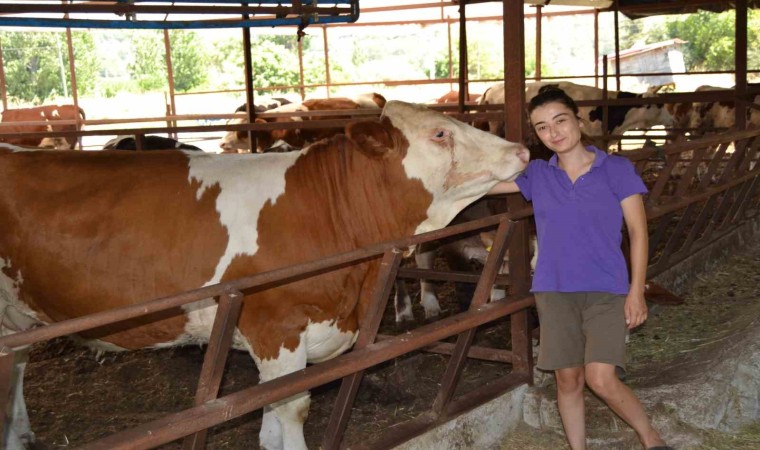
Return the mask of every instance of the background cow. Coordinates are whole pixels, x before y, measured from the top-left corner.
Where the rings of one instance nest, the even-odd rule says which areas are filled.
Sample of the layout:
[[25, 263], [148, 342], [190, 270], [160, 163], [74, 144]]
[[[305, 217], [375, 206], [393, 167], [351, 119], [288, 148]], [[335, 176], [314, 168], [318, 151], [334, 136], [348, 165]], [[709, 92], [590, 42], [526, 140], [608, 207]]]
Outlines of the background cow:
[[[705, 132], [717, 129], [727, 129], [735, 127], [735, 101], [713, 101], [711, 102], [686, 102], [667, 105], [674, 118], [675, 126], [679, 128], [688, 129], [691, 136], [702, 136]], [[760, 127], [760, 112], [750, 107], [747, 113], [748, 127]], [[697, 88], [694, 92], [717, 91], [729, 91], [729, 89], [706, 85]], [[754, 95], [753, 103], [760, 105], [760, 95]], [[750, 86], [760, 86], [757, 84], [750, 84]]]
[[[650, 128], [656, 125], [673, 126], [673, 118], [669, 110], [662, 104], [649, 104], [640, 106], [632, 105], [617, 105], [608, 107], [608, 126], [606, 130], [602, 130], [603, 114], [603, 106], [579, 106], [579, 117], [585, 122], [584, 132], [590, 136], [600, 136], [604, 134], [612, 134], [619, 135], [628, 130], [640, 128]], [[601, 100], [603, 96], [603, 89], [569, 82], [536, 82], [526, 84], [526, 101], [530, 101], [538, 92], [540, 88], [546, 85], [554, 85], [565, 91], [568, 95], [576, 101], [591, 100]], [[504, 83], [498, 83], [488, 88], [480, 99], [479, 104], [504, 104]], [[656, 88], [643, 94], [639, 94], [622, 91], [608, 91], [608, 99], [637, 98], [648, 98], [656, 96]], [[488, 128], [490, 132], [504, 137], [504, 127], [503, 122], [489, 122]]]
[[[453, 103], [459, 103], [459, 91], [452, 90], [447, 93], [436, 99], [436, 103], [440, 104]], [[481, 94], [474, 94], [470, 93], [469, 97], [465, 98], [465, 102], [476, 102], [481, 96]]]
[[[203, 151], [200, 148], [190, 144], [183, 143], [171, 138], [153, 135], [146, 135], [144, 138], [144, 145], [142, 150], [146, 151], [151, 150], [159, 150], [176, 149], [198, 151]], [[128, 136], [119, 136], [110, 140], [104, 145], [103, 150], [137, 150], [136, 140], [133, 134]]]
[[[512, 179], [527, 165], [527, 149], [420, 106], [389, 101], [381, 118], [350, 123], [343, 134], [319, 142], [297, 153], [224, 155], [170, 151], [140, 152], [31, 152], [0, 149], [0, 300], [0, 308], [6, 313], [1, 324], [3, 334], [136, 303], [349, 251], [375, 243], [443, 228], [460, 210], [483, 195], [500, 180]], [[250, 353], [264, 382], [341, 354], [354, 344], [381, 263], [376, 259], [267, 290], [246, 292], [233, 345]], [[168, 317], [135, 319], [127, 330], [121, 324], [97, 328], [101, 347], [129, 349], [192, 344], [208, 340], [217, 305], [210, 299], [184, 307]], [[308, 414], [309, 396], [306, 392], [265, 407], [259, 444], [266, 449], [304, 450], [303, 423]], [[12, 421], [6, 441], [14, 449], [33, 438], [19, 385], [13, 393]], [[16, 379], [23, 379], [24, 364], [16, 365]]]
[[[269, 98], [265, 97], [263, 98], [256, 98], [256, 102], [254, 105], [254, 109], [257, 114], [286, 105], [292, 103], [288, 98], [277, 97]], [[244, 103], [235, 110], [235, 112], [247, 112], [247, 103]]]
[[[12, 124], [16, 122], [47, 122], [36, 125], [5, 125], [0, 130], [4, 133], [24, 133], [52, 131], [77, 131], [76, 123], [63, 124], [59, 122], [63, 120], [69, 121], [86, 120], [84, 109], [72, 105], [45, 105], [36, 107], [4, 110], [0, 121], [5, 124]], [[12, 137], [7, 136], [0, 136], [0, 141], [15, 144], [33, 146], [41, 146], [43, 138]], [[68, 144], [68, 149], [74, 149], [77, 145], [77, 139], [71, 137], [46, 140], [45, 147], [61, 149], [63, 141]]]
[[[310, 143], [332, 136], [341, 132], [343, 128], [335, 127], [333, 128], [309, 129], [299, 129], [295, 128], [258, 131], [253, 133], [257, 141], [256, 152], [262, 153], [268, 149], [277, 146], [278, 148], [299, 149]], [[371, 93], [360, 96], [355, 99], [341, 98], [311, 99], [299, 104], [293, 103], [270, 110], [269, 113], [287, 113], [311, 111], [330, 111], [353, 110], [364, 108], [379, 109], [385, 105], [385, 98], [379, 94]], [[248, 152], [252, 148], [246, 131], [228, 132], [219, 143], [223, 153]], [[298, 122], [314, 119], [345, 119], [351, 116], [339, 115], [314, 117], [305, 116], [261, 117], [256, 119], [255, 123], [281, 123]], [[247, 119], [236, 119], [235, 124], [248, 123]]]

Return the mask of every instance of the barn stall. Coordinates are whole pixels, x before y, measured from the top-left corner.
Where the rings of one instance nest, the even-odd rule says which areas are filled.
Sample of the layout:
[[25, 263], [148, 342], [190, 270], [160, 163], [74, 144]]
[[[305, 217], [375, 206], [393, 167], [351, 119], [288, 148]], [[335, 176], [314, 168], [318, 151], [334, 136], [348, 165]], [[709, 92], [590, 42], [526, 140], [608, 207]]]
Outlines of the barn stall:
[[[686, 258], [697, 250], [746, 223], [755, 219], [757, 189], [755, 172], [758, 146], [756, 134], [750, 133], [712, 138], [702, 142], [658, 149], [643, 150], [630, 156], [635, 159], [640, 170], [644, 172], [655, 170], [657, 175], [654, 179], [652, 196], [650, 201], [649, 219], [658, 219], [652, 241], [658, 243], [653, 264], [652, 275], [667, 268], [675, 262]], [[443, 413], [434, 408], [431, 413], [425, 414], [400, 430], [413, 430], [408, 434], [400, 433], [398, 428], [392, 429], [381, 438], [377, 446], [385, 448], [419, 430], [427, 428], [472, 407], [472, 403], [484, 397], [488, 398], [513, 386], [526, 372], [516, 374], [512, 370], [512, 376], [501, 381], [501, 386], [489, 386], [489, 390], [461, 399]], [[425, 346], [445, 335], [460, 332], [460, 327], [447, 328], [463, 318], [441, 324], [432, 336], [419, 337], [429, 329], [420, 330], [411, 334], [412, 342], [407, 347]], [[358, 368], [367, 368], [363, 364], [348, 369], [343, 367], [337, 368], [328, 376], [313, 376], [307, 386], [305, 381], [270, 395], [285, 396], [292, 392], [297, 392], [311, 386], [311, 382], [322, 381], [330, 377], [339, 377]], [[170, 432], [152, 440], [141, 437], [139, 445], [151, 446], [163, 439], [193, 430], [182, 428]], [[38, 334], [47, 338], [84, 329], [82, 323], [70, 326]], [[511, 313], [512, 309], [508, 308], [495, 312], [489, 312], [488, 317], [466, 317], [467, 325], [477, 324], [493, 317]], [[700, 174], [694, 158], [682, 159], [677, 156], [689, 152], [701, 155], [708, 172]], [[456, 372], [462, 370], [461, 360], [467, 352], [468, 343], [457, 345], [460, 362], [452, 368], [450, 377], [456, 377]], [[387, 248], [404, 248], [413, 241], [390, 243]], [[247, 402], [243, 408], [247, 411], [257, 409], [263, 400], [254, 403]], [[210, 414], [203, 416], [204, 426], [219, 419]], [[377, 361], [365, 353], [354, 352], [364, 361]], [[518, 212], [511, 215], [508, 219], [519, 219], [523, 214]], [[140, 434], [140, 430], [155, 429], [153, 424], [134, 432]], [[502, 353], [501, 360], [508, 360], [510, 353]], [[295, 269], [295, 272], [314, 270], [315, 266], [305, 269]], [[259, 391], [246, 391], [246, 395], [259, 395]], [[437, 234], [424, 237], [430, 240], [443, 235]], [[386, 354], [374, 358], [385, 358], [393, 352], [389, 349]], [[264, 283], [275, 278], [268, 278], [254, 281]], [[366, 257], [369, 253], [364, 252], [353, 257]], [[176, 302], [190, 301], [187, 297], [183, 297]], [[675, 173], [677, 168], [683, 169], [680, 176]], [[101, 321], [114, 319], [110, 317], [96, 319]], [[439, 396], [450, 396], [452, 392], [445, 392]], [[443, 383], [452, 387], [453, 380]], [[352, 377], [354, 386], [359, 377]], [[133, 445], [137, 445], [137, 441], [126, 441]], [[488, 275], [486, 276], [484, 285], [488, 285]], [[135, 439], [135, 434], [131, 434], [128, 439]], [[519, 273], [520, 269], [516, 268], [512, 273]], [[164, 303], [155, 308], [167, 307]], [[518, 284], [513, 280], [514, 290]], [[493, 356], [500, 352], [491, 351]], [[190, 415], [198, 413], [197, 408]], [[170, 420], [180, 418], [174, 415]], [[396, 344], [405, 339], [397, 339]], [[209, 373], [213, 369], [203, 369]], [[505, 215], [500, 221], [507, 220]], [[107, 448], [115, 448], [108, 444]], [[375, 257], [380, 255], [375, 251]], [[95, 322], [86, 325], [92, 326]]]

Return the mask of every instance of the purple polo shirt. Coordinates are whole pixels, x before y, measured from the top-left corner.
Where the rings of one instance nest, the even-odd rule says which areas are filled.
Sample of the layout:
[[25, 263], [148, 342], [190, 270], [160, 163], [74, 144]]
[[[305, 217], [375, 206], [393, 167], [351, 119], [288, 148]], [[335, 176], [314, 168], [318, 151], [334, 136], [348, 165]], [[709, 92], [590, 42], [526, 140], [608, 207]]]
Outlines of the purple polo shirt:
[[578, 292], [587, 291], [627, 294], [629, 290], [628, 270], [621, 247], [622, 237], [623, 214], [620, 202], [631, 195], [647, 193], [647, 189], [629, 160], [620, 156], [609, 155], [590, 145], [586, 150], [595, 152], [596, 157], [589, 171], [572, 183], [566, 172], [559, 167], [556, 154], [549, 161], [535, 160], [530, 162], [525, 172], [515, 180], [526, 200], [532, 201], [537, 229], [538, 255], [531, 292]]

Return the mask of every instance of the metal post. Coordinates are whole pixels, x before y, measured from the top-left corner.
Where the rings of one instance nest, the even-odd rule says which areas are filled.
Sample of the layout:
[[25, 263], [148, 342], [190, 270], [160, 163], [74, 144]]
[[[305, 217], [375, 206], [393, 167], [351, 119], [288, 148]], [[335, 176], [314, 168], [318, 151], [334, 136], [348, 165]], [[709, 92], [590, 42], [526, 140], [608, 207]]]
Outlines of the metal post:
[[2, 48], [2, 42], [0, 42], [0, 92], [2, 99], [3, 110], [8, 110], [7, 97], [7, 91], [5, 74], [4, 69], [4, 62]]
[[[327, 27], [322, 26], [323, 36], [324, 57], [325, 63], [325, 70], [326, 90], [327, 88], [326, 97], [328, 98], [330, 97], [331, 85], [331, 79], [329, 57], [329, 51], [327, 33]], [[303, 63], [301, 42], [299, 40], [299, 62], [301, 69], [301, 85], [304, 86], [303, 71]]]
[[[0, 351], [0, 405], [10, 405], [11, 397], [13, 389], [14, 370], [15, 360], [15, 352], [11, 349], [7, 347], [3, 347]], [[0, 408], [0, 448], [6, 448], [5, 435], [6, 417], [7, 413], [10, 408]]]
[[738, 100], [734, 102], [735, 106], [735, 128], [741, 130], [746, 129], [747, 110], [745, 102], [747, 91], [747, 6], [747, 0], [737, 0], [735, 12], [735, 90], [734, 94]]
[[535, 63], [535, 77], [536, 81], [540, 81], [542, 76], [541, 68], [542, 54], [542, 11], [543, 5], [535, 5], [536, 11], [536, 24]]
[[465, 85], [468, 73], [468, 61], [467, 57], [468, 51], [467, 45], [466, 22], [466, 2], [461, 2], [459, 9], [459, 35], [460, 39], [459, 44], [459, 65], [458, 84], [459, 88], [458, 109], [459, 113], [464, 113], [464, 108], [465, 96], [467, 89]]
[[504, 52], [504, 70], [505, 92], [504, 116], [505, 124], [505, 138], [514, 142], [523, 142], [527, 124], [526, 116], [523, 112], [525, 103], [525, 91], [524, 20], [523, 1], [503, 0]]
[[[173, 67], [171, 55], [171, 47], [169, 31], [168, 29], [163, 30], [165, 51], [168, 83], [169, 87], [169, 101], [170, 109], [169, 113], [173, 116], [176, 115], [175, 92], [173, 72]], [[169, 127], [176, 127], [177, 125], [176, 120], [166, 120]], [[177, 134], [173, 132], [170, 137], [177, 139]]]

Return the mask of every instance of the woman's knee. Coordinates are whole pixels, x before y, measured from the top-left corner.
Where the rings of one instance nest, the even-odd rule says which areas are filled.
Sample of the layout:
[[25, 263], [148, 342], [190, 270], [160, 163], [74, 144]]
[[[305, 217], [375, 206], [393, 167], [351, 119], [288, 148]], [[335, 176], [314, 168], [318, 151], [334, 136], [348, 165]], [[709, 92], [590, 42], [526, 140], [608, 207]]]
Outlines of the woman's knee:
[[584, 388], [585, 382], [584, 370], [581, 366], [580, 368], [576, 368], [560, 369], [555, 371], [558, 389], [560, 392], [567, 393], [580, 391]]
[[602, 397], [605, 397], [614, 392], [620, 383], [613, 366], [605, 367], [608, 365], [590, 366], [586, 368], [585, 375], [586, 382], [591, 390]]

